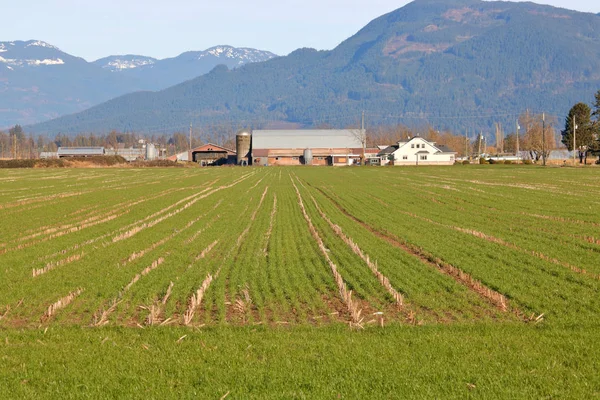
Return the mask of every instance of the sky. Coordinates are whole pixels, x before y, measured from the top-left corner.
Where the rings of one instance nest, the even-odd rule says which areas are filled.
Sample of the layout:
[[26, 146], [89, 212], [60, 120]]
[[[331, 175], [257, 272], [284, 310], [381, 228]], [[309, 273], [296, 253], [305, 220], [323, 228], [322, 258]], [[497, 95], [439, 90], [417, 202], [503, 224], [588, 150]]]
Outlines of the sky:
[[[373, 0], [219, 0], [21, 0], [3, 2], [1, 10], [0, 41], [25, 40], [33, 39], [45, 41], [72, 55], [91, 61], [110, 55], [135, 54], [161, 58], [174, 57], [186, 51], [203, 50], [216, 45], [228, 45], [268, 50], [280, 55], [285, 55], [298, 48], [331, 49], [357, 32], [371, 20], [405, 5], [409, 1]], [[600, 0], [543, 0], [544, 4], [576, 10], [596, 13], [600, 12]]]

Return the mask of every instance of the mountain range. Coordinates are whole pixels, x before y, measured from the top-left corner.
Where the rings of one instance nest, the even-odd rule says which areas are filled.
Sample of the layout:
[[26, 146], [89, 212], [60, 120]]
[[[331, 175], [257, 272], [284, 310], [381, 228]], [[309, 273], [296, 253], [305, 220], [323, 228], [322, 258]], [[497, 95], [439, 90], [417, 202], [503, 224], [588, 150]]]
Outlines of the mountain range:
[[368, 124], [432, 124], [436, 129], [471, 130], [489, 129], [496, 121], [514, 127], [516, 116], [527, 109], [562, 116], [577, 101], [591, 101], [600, 84], [600, 17], [595, 14], [572, 11], [537, 4], [472, 0], [418, 0], [376, 19], [331, 51], [300, 49], [287, 56], [245, 65], [232, 70], [222, 66], [215, 67], [210, 73], [160, 91], [135, 93], [122, 96], [79, 113], [28, 127], [30, 131], [41, 133], [105, 132], [112, 129], [147, 133], [172, 131], [193, 122], [195, 126], [215, 127], [220, 126], [248, 126], [256, 128], [281, 124], [308, 126], [330, 125], [339, 127], [358, 124], [362, 110], [366, 112]]
[[37, 40], [24, 41], [0, 42], [0, 128], [16, 124], [29, 124], [88, 109], [92, 106], [130, 92], [140, 91], [160, 90], [207, 73], [217, 65], [223, 64], [231, 68], [236, 68], [246, 63], [263, 61], [273, 58], [275, 54], [265, 51], [227, 46], [217, 46], [204, 51], [185, 52], [177, 57], [160, 60], [151, 57], [127, 55], [123, 56], [111, 56], [92, 62], [67, 54], [51, 44]]

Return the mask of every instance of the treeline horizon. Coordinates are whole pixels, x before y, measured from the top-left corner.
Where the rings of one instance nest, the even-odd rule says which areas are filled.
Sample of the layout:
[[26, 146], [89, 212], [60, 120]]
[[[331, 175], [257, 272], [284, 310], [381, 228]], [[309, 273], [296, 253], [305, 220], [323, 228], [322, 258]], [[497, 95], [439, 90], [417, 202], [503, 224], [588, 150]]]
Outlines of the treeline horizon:
[[[559, 122], [556, 117], [526, 111], [519, 116], [517, 133], [517, 120], [513, 127], [505, 132], [505, 128], [498, 124], [494, 141], [487, 142], [487, 137], [479, 133], [466, 130], [462, 134], [448, 130], [438, 130], [428, 124], [421, 128], [415, 128], [402, 124], [366, 128], [366, 146], [373, 148], [380, 145], [390, 145], [418, 136], [444, 146], [457, 153], [458, 157], [468, 157], [481, 153], [497, 155], [502, 154], [516, 154], [517, 151], [529, 153], [531, 159], [538, 160], [551, 151], [558, 148], [573, 150], [564, 136], [571, 134], [568, 128], [574, 111], [572, 110], [566, 121], [565, 130], [559, 130]], [[41, 152], [56, 152], [59, 147], [103, 147], [107, 149], [141, 148], [144, 143], [152, 143], [161, 149], [165, 149], [167, 156], [186, 151], [190, 148], [190, 137], [189, 132], [178, 131], [171, 134], [143, 134], [132, 132], [119, 132], [114, 130], [107, 134], [81, 133], [74, 136], [59, 133], [53, 137], [28, 133], [18, 124], [7, 131], [0, 130], [0, 159], [26, 159], [39, 158]], [[192, 129], [191, 142], [192, 148], [208, 143], [235, 149], [235, 135], [242, 127], [236, 128], [224, 125], [208, 128]], [[600, 131], [600, 108], [596, 107], [594, 113], [588, 112], [588, 119], [581, 117], [581, 122], [586, 124], [586, 130], [598, 144], [600, 151], [600, 143], [593, 132]], [[323, 124], [316, 129], [334, 129], [331, 125]], [[597, 95], [597, 106], [600, 106], [600, 90]], [[582, 102], [573, 108], [580, 111]], [[592, 121], [589, 116], [596, 116], [596, 120]], [[357, 129], [353, 126], [345, 129]]]

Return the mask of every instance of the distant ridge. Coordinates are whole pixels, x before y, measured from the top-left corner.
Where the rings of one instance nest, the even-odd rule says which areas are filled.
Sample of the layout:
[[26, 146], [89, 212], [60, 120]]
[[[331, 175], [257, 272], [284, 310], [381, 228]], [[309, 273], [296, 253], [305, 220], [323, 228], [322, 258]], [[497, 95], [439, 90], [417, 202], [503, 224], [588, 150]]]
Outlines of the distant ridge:
[[129, 55], [125, 56], [110, 56], [90, 63], [81, 58], [67, 54], [51, 44], [37, 40], [24, 41], [0, 42], [0, 125], [0, 129], [17, 124], [29, 124], [76, 112], [124, 94], [142, 90], [159, 90], [207, 73], [217, 65], [224, 64], [232, 68], [241, 66], [246, 63], [263, 61], [276, 57], [273, 53], [251, 49], [240, 49], [229, 46], [217, 46], [202, 52], [187, 52], [177, 57], [164, 60], [158, 60], [151, 57]]
[[208, 72], [217, 65], [221, 64], [233, 69], [249, 63], [266, 61], [277, 56], [276, 54], [266, 51], [247, 48], [236, 48], [230, 45], [215, 46], [204, 51], [191, 51], [183, 53], [177, 57], [160, 60], [148, 57], [133, 55], [105, 57], [93, 63], [113, 72], [117, 72], [140, 81], [146, 90], [159, 90], [196, 77]]

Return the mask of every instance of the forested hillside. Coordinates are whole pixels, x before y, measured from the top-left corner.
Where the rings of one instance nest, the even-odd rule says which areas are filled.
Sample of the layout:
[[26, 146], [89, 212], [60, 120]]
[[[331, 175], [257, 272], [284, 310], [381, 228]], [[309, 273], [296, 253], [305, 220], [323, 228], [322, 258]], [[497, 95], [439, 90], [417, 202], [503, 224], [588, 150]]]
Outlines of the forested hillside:
[[121, 97], [80, 113], [27, 128], [40, 133], [106, 132], [112, 129], [149, 133], [181, 129], [192, 121], [197, 126], [229, 125], [259, 127], [281, 123], [291, 123], [301, 126], [331, 125], [339, 127], [357, 123], [364, 109], [370, 125], [384, 124], [433, 125], [436, 129], [473, 130], [489, 129], [496, 121], [512, 127], [518, 115], [527, 108], [537, 113], [545, 112], [562, 118], [575, 102], [592, 100], [600, 85], [600, 19], [596, 14], [583, 13], [528, 3], [492, 2], [473, 0], [419, 0], [377, 19], [331, 51], [300, 49], [287, 56], [233, 70], [218, 66], [209, 74], [156, 93], [137, 93]]

